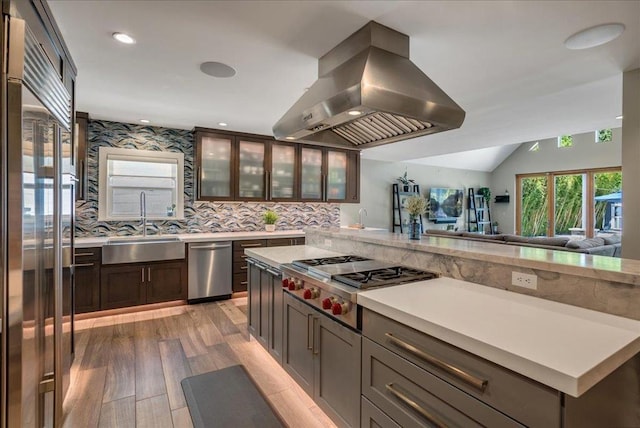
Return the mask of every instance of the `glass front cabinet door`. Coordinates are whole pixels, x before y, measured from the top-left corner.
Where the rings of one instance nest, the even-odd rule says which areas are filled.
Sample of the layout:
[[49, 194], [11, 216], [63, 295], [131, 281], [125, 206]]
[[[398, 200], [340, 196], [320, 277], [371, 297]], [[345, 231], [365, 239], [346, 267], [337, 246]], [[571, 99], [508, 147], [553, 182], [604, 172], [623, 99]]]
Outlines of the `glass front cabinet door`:
[[271, 170], [267, 172], [268, 192], [268, 199], [276, 201], [290, 201], [298, 199], [297, 187], [297, 145], [274, 142], [271, 145]]
[[266, 181], [265, 162], [265, 150], [266, 146], [264, 142], [259, 141], [241, 140], [238, 143], [238, 155], [239, 159], [238, 170], [238, 199], [243, 200], [265, 200], [266, 196], [265, 185]]
[[324, 201], [324, 178], [323, 167], [324, 149], [303, 146], [301, 149], [301, 184], [300, 199], [304, 201]]
[[234, 188], [232, 168], [234, 162], [233, 137], [222, 135], [206, 133], [196, 133], [197, 152], [196, 185], [196, 195], [198, 200], [230, 200], [234, 199]]

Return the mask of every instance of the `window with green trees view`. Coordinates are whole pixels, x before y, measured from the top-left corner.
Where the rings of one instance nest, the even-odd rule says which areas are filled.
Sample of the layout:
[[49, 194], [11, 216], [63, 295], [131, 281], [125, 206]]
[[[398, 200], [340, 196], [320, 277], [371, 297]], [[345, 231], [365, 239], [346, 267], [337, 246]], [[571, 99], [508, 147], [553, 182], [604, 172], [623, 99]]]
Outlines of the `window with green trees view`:
[[564, 135], [558, 137], [558, 147], [560, 148], [564, 148], [571, 147], [573, 144], [573, 140], [571, 135]]
[[611, 142], [612, 140], [612, 130], [610, 129], [601, 129], [603, 130], [598, 130], [595, 132], [596, 136], [596, 143], [607, 142]]
[[[533, 174], [517, 176], [519, 194], [517, 200], [519, 216], [517, 230], [521, 236], [546, 236], [569, 235], [577, 233], [593, 236], [597, 231], [618, 229], [619, 226], [613, 213], [616, 208], [615, 204], [620, 207], [621, 197], [616, 194], [622, 191], [622, 172], [618, 169], [591, 170], [564, 172], [553, 172], [537, 175]], [[605, 200], [599, 201], [594, 199], [603, 195]]]

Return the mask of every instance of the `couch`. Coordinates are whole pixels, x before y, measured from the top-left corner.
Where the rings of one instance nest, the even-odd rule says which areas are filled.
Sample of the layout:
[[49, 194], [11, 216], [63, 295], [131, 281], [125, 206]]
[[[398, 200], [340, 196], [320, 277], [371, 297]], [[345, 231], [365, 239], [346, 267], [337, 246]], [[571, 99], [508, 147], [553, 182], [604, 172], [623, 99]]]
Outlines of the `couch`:
[[506, 245], [524, 246], [537, 248], [575, 252], [596, 255], [600, 255], [616, 257], [620, 257], [621, 251], [621, 239], [620, 235], [614, 235], [606, 237], [599, 237], [582, 239], [578, 238], [572, 239], [568, 237], [530, 237], [508, 234], [487, 235], [475, 233], [458, 231], [451, 231], [436, 229], [427, 229], [424, 233], [429, 236], [439, 236], [460, 239], [489, 242]]

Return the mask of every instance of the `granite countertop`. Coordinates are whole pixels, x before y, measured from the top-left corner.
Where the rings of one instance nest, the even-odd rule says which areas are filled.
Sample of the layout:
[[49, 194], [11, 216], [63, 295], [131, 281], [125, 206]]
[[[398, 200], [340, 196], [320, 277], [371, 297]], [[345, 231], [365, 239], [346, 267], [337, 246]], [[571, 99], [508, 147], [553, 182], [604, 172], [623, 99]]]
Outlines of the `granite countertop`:
[[[333, 237], [399, 248], [416, 251], [420, 251], [527, 268], [536, 269], [636, 285], [640, 285], [640, 260], [627, 259], [537, 248], [499, 244], [487, 242], [429, 236], [423, 236], [421, 240], [415, 241], [408, 240], [407, 235], [396, 234], [387, 232], [371, 232], [364, 230], [339, 229], [309, 229], [309, 233], [315, 233], [329, 240]], [[326, 242], [324, 246], [332, 246]]]
[[299, 246], [287, 246], [279, 247], [257, 248], [245, 249], [245, 254], [275, 268], [279, 268], [280, 265], [290, 263], [294, 260], [300, 260], [321, 257], [331, 257], [344, 255], [343, 253], [339, 253], [332, 251], [306, 245]]
[[[186, 243], [193, 242], [216, 241], [229, 240], [256, 239], [285, 238], [303, 237], [306, 234], [301, 230], [287, 230], [283, 231], [268, 232], [264, 231], [238, 232], [193, 233], [187, 234], [168, 234], [162, 236], [172, 237], [176, 236], [182, 241]], [[100, 247], [108, 243], [109, 237], [88, 237], [84, 238], [75, 238], [75, 247], [79, 248]], [[123, 238], [119, 236], [114, 238]], [[157, 237], [157, 235], [152, 236]]]
[[577, 398], [640, 351], [640, 322], [599, 312], [448, 278], [439, 278], [433, 280], [367, 291], [358, 294], [357, 303], [376, 312], [570, 395]]

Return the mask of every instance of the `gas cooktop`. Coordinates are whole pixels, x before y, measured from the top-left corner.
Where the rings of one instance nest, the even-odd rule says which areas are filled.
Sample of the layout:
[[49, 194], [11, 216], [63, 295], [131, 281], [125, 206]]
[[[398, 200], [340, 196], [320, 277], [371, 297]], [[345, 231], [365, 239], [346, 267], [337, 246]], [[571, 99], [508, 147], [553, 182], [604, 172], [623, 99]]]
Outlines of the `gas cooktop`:
[[430, 272], [420, 270], [401, 266], [390, 267], [364, 271], [345, 273], [333, 276], [334, 280], [356, 288], [363, 289], [380, 286], [396, 285], [432, 279], [437, 277], [437, 274]]
[[329, 265], [345, 263], [356, 262], [371, 260], [360, 256], [350, 255], [344, 256], [327, 257], [319, 258], [299, 260], [292, 261], [292, 265], [307, 269], [314, 266]]
[[282, 283], [289, 293], [317, 308], [338, 321], [357, 330], [361, 329], [358, 313], [362, 309], [357, 306], [357, 294], [369, 288], [398, 285], [437, 278], [437, 274], [430, 272], [386, 262], [350, 255], [315, 259], [297, 260], [281, 267], [284, 275]]

